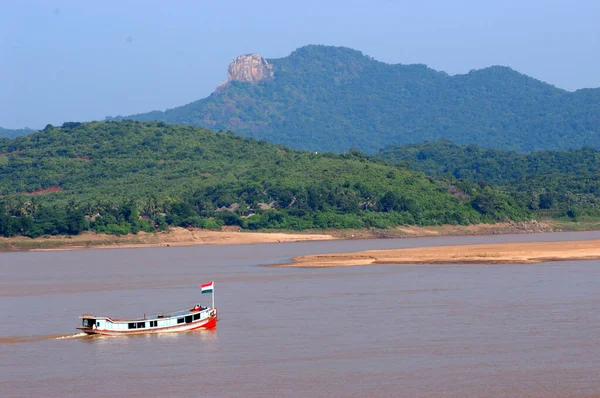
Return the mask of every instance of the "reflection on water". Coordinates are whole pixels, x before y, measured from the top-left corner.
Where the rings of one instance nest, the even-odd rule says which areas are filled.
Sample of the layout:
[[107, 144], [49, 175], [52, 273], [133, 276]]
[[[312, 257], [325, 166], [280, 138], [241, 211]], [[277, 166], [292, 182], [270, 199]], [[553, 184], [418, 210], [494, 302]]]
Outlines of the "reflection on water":
[[[374, 266], [319, 269], [285, 269], [256, 266], [296, 255], [431, 244], [476, 243], [536, 238], [532, 235], [387, 241], [366, 241], [127, 250], [0, 254], [2, 265], [0, 308], [0, 391], [9, 391], [9, 396], [107, 396], [123, 391], [134, 397], [165, 395], [197, 396], [189, 387], [201, 380], [206, 395], [255, 397], [274, 396], [348, 397], [379, 396], [534, 396], [539, 397], [590, 396], [600, 391], [600, 341], [597, 337], [600, 326], [600, 261], [563, 262], [529, 265]], [[124, 336], [88, 336], [75, 332], [81, 313], [87, 312], [125, 318], [210, 302], [210, 295], [200, 295], [199, 283], [215, 280], [216, 304], [221, 313], [217, 329]], [[559, 240], [560, 235], [538, 235], [537, 240]]]
[[[84, 333], [81, 334], [88, 337], [84, 341], [90, 344], [111, 344], [117, 342], [135, 342], [136, 339], [145, 341], [145, 343], [151, 344], [155, 343], [159, 344], [163, 341], [170, 341], [185, 340], [186, 344], [190, 342], [189, 338], [191, 337], [197, 341], [209, 343], [216, 343], [218, 339], [217, 336], [217, 328], [210, 329], [203, 329], [180, 332], [148, 333], [143, 334], [121, 335], [107, 336], [109, 335], [87, 335]], [[76, 335], [60, 337], [56, 339], [80, 337], [81, 333]]]

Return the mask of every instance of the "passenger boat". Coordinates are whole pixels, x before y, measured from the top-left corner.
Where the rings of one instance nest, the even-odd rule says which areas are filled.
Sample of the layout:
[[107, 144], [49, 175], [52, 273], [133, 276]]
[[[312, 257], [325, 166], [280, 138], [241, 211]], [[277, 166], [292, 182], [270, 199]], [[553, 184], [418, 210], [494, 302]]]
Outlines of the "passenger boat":
[[216, 327], [218, 312], [214, 305], [214, 281], [206, 284], [201, 285], [202, 293], [211, 293], [212, 297], [212, 307], [203, 307], [197, 303], [193, 308], [173, 312], [136, 319], [124, 320], [114, 319], [104, 316], [97, 316], [86, 314], [80, 316], [82, 324], [78, 329], [88, 334], [111, 335], [124, 335], [148, 333], [175, 332], [185, 331], [199, 329], [207, 329]]

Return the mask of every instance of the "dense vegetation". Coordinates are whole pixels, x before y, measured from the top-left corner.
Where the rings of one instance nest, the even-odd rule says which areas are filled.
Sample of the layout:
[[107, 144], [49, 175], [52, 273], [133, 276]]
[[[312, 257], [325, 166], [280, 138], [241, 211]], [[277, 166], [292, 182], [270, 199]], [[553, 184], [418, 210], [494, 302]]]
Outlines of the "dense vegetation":
[[482, 149], [474, 145], [460, 146], [447, 141], [438, 141], [428, 143], [389, 147], [379, 152], [378, 156], [393, 164], [397, 164], [460, 185], [465, 189], [467, 184], [494, 184], [514, 198], [523, 206], [543, 214], [576, 217], [583, 214], [600, 216], [600, 150], [588, 148], [561, 152], [551, 151], [543, 151], [525, 154], [499, 149]]
[[88, 229], [116, 234], [165, 228], [169, 225], [218, 228], [222, 225], [238, 225], [246, 229], [285, 228], [290, 229], [384, 227], [403, 224], [464, 224], [530, 217], [529, 210], [518, 207], [512, 198], [490, 187], [477, 188], [465, 193], [458, 188], [400, 167], [394, 167], [355, 151], [345, 154], [303, 152], [223, 132], [216, 133], [196, 127], [167, 125], [162, 122], [118, 122], [66, 123], [61, 127], [48, 126], [42, 131], [10, 140], [0, 138], [0, 234], [7, 236], [18, 234], [30, 236], [64, 233], [75, 234]]
[[390, 65], [376, 61], [357, 51], [345, 48], [322, 46], [305, 46], [285, 58], [268, 60], [274, 67], [274, 79], [256, 84], [232, 82], [220, 88], [207, 98], [164, 112], [158, 111], [125, 117], [136, 120], [155, 120], [177, 124], [187, 124], [219, 130], [229, 130], [241, 135], [283, 144], [299, 149], [342, 152], [354, 147], [371, 154], [385, 146], [436, 140], [444, 138], [460, 144], [476, 144], [483, 147], [511, 149], [524, 152], [546, 149], [561, 150], [586, 146], [600, 148], [600, 89], [586, 89], [568, 92], [521, 74], [507, 67], [494, 66], [462, 75], [450, 76], [421, 65]]
[[0, 127], [0, 138], [13, 138], [19, 136], [23, 136], [28, 134], [34, 131], [34, 130], [28, 128], [18, 129], [7, 129]]

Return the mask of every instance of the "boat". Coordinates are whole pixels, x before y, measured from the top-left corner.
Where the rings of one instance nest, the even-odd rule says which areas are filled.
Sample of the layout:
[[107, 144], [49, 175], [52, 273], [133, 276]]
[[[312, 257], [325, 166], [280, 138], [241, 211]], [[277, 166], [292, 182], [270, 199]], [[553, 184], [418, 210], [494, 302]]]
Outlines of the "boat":
[[115, 319], [105, 316], [96, 316], [88, 314], [84, 314], [79, 317], [81, 320], [81, 325], [78, 329], [90, 335], [127, 335], [147, 333], [178, 332], [200, 329], [208, 329], [216, 327], [218, 312], [214, 305], [214, 282], [200, 285], [203, 293], [211, 293], [212, 297], [212, 307], [203, 307], [197, 303], [191, 308], [168, 313], [133, 319], [125, 320]]

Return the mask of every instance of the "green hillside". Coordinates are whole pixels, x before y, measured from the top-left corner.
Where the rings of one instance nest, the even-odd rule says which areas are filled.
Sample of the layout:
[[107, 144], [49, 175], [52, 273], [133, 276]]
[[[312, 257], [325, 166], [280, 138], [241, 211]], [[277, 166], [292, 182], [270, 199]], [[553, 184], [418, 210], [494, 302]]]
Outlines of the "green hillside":
[[142, 121], [155, 120], [177, 124], [187, 124], [219, 130], [229, 130], [241, 135], [283, 144], [299, 149], [341, 152], [353, 147], [371, 154], [385, 146], [437, 140], [443, 138], [461, 144], [476, 144], [483, 147], [504, 148], [525, 152], [546, 149], [560, 150], [587, 146], [600, 148], [600, 89], [588, 89], [568, 92], [519, 73], [507, 67], [495, 66], [453, 77], [421, 65], [391, 65], [379, 62], [357, 51], [346, 48], [313, 45], [300, 48], [284, 58], [267, 60], [274, 67], [274, 79], [253, 84], [234, 81], [220, 88], [208, 97], [174, 109], [124, 117]]
[[553, 151], [543, 151], [526, 154], [496, 149], [482, 149], [474, 145], [460, 146], [447, 141], [428, 142], [428, 143], [389, 147], [379, 152], [378, 156], [392, 164], [399, 164], [410, 169], [423, 172], [427, 175], [446, 179], [450, 181], [454, 179], [481, 184], [493, 184], [508, 192], [520, 201], [521, 205], [543, 213], [574, 216], [578, 214], [600, 215], [600, 150], [588, 148], [561, 152]]
[[465, 193], [458, 192], [456, 188], [403, 168], [393, 167], [357, 152], [342, 154], [303, 152], [222, 132], [217, 133], [196, 127], [170, 125], [159, 122], [126, 122], [65, 123], [62, 127], [49, 126], [42, 131], [10, 140], [0, 138], [0, 234], [37, 236], [42, 234], [77, 233], [85, 229], [114, 233], [161, 228], [172, 225], [218, 228], [221, 224], [238, 225], [248, 229], [271, 228], [338, 228], [383, 227], [402, 224], [432, 225], [446, 223], [463, 224], [529, 217], [529, 211], [516, 206], [513, 199], [489, 187]]

